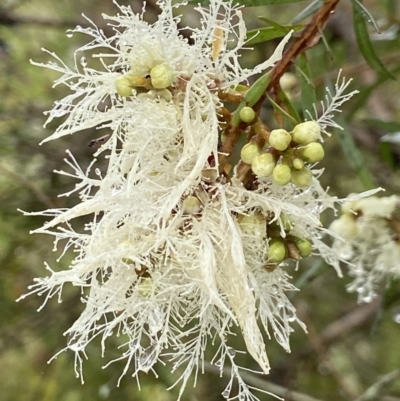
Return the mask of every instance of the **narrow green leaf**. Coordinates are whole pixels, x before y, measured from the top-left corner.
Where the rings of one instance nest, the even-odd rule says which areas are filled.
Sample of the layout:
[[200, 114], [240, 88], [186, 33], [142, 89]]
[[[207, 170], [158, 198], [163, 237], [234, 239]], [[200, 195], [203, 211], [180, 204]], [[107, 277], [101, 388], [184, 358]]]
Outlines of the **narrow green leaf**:
[[299, 13], [291, 22], [291, 24], [296, 24], [301, 21], [307, 18], [316, 12], [323, 5], [323, 1], [321, 0], [314, 0], [314, 1]]
[[[396, 162], [391, 143], [385, 142], [380, 142], [379, 147], [379, 152], [382, 159], [385, 163], [389, 165], [391, 169], [395, 170], [396, 168]], [[400, 139], [399, 137], [399, 141], [400, 143]]]
[[296, 125], [297, 123], [298, 125], [298, 121], [289, 114], [280, 106], [270, 97], [268, 95], [268, 98], [272, 105], [274, 109], [278, 111], [291, 123]]
[[394, 121], [386, 121], [379, 119], [363, 119], [362, 122], [365, 126], [375, 127], [381, 130], [381, 131], [385, 131], [392, 134], [398, 132], [400, 132], [400, 122]]
[[375, 30], [379, 33], [381, 33], [377, 24], [372, 16], [366, 7], [358, 0], [351, 0], [354, 8], [357, 9], [360, 14], [364, 19], [364, 20], [372, 26], [373, 26]]
[[307, 115], [305, 110], [313, 110], [313, 106], [317, 101], [316, 99], [315, 88], [312, 82], [311, 76], [311, 72], [307, 57], [303, 52], [297, 60], [296, 67], [299, 79], [301, 91], [301, 99], [302, 107], [304, 115]]
[[285, 36], [290, 30], [299, 31], [305, 27], [302, 25], [284, 25], [286, 26], [281, 26], [277, 28], [272, 26], [248, 31], [247, 34], [247, 43], [245, 44], [251, 45], [268, 41], [277, 38]]
[[284, 91], [280, 88], [278, 94], [285, 105], [288, 109], [288, 112], [292, 118], [296, 121], [296, 125], [302, 122], [302, 120], [299, 115], [295, 107], [289, 98]]
[[357, 147], [345, 121], [343, 117], [337, 118], [337, 123], [344, 129], [342, 130], [337, 129], [335, 134], [337, 137], [347, 160], [350, 165], [354, 170], [358, 176], [365, 189], [372, 189], [376, 187], [374, 183], [373, 179], [367, 167], [363, 157], [360, 151]]
[[398, 0], [386, 0], [386, 7], [387, 15], [391, 17], [394, 15], [397, 15], [398, 4]]
[[376, 54], [369, 37], [367, 26], [365, 20], [363, 16], [357, 8], [353, 4], [353, 17], [355, 33], [357, 41], [360, 51], [365, 59], [369, 66], [377, 72], [383, 77], [395, 79], [390, 72], [386, 69], [381, 61]]

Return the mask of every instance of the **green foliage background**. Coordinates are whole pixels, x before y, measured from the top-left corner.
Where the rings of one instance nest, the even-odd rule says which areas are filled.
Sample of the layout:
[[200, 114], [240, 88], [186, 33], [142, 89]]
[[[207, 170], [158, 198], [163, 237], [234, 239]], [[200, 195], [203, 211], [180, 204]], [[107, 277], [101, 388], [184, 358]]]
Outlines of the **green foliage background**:
[[[71, 254], [58, 263], [49, 238], [41, 235], [30, 236], [29, 231], [43, 224], [43, 218], [25, 217], [17, 210], [36, 211], [54, 207], [69, 207], [77, 202], [76, 198], [56, 197], [76, 183], [68, 178], [52, 173], [65, 168], [65, 149], [70, 149], [82, 166], [88, 165], [93, 155], [86, 143], [103, 133], [91, 130], [39, 146], [39, 142], [52, 133], [55, 124], [43, 128], [45, 110], [66, 93], [64, 87], [50, 88], [57, 74], [29, 65], [29, 59], [45, 63], [50, 57], [39, 50], [44, 47], [56, 53], [68, 63], [72, 63], [74, 50], [86, 39], [82, 36], [66, 37], [65, 30], [84, 23], [82, 12], [107, 29], [100, 13], [116, 13], [116, 8], [111, 1], [97, 0], [1, 0], [0, 5], [0, 343], [0, 401], [7, 401], [170, 401], [177, 399], [178, 389], [164, 390], [175, 382], [166, 368], [160, 367], [158, 381], [151, 375], [142, 375], [140, 392], [135, 380], [128, 376], [116, 387], [123, 365], [116, 363], [102, 370], [106, 361], [101, 357], [99, 344], [93, 343], [87, 350], [88, 359], [84, 365], [85, 383], [81, 384], [74, 374], [72, 353], [63, 353], [50, 364], [46, 362], [66, 344], [62, 334], [81, 312], [78, 288], [65, 288], [62, 304], [52, 299], [41, 312], [36, 312], [44, 300], [34, 295], [16, 304], [15, 299], [25, 293], [33, 278], [46, 274], [43, 261], [58, 269], [67, 268]], [[351, 88], [360, 90], [359, 96], [346, 106], [339, 118], [344, 131], [334, 133], [325, 143], [327, 157], [321, 164], [326, 170], [322, 178], [323, 185], [330, 187], [330, 193], [342, 196], [374, 186], [384, 186], [387, 195], [400, 192], [399, 168], [400, 145], [379, 142], [381, 135], [400, 131], [400, 51], [400, 13], [396, 1], [365, 1], [364, 5], [379, 24], [382, 34], [377, 34], [352, 0], [342, 0], [324, 31], [324, 38], [291, 70], [303, 78], [304, 65], [310, 73], [311, 86], [320, 100], [324, 95], [324, 87], [334, 82], [340, 68], [347, 78], [354, 78]], [[349, 277], [339, 279], [334, 271], [317, 260], [307, 260], [292, 276], [303, 289], [292, 296], [301, 318], [307, 323], [309, 335], [297, 330], [292, 336], [292, 354], [287, 354], [272, 340], [267, 342], [273, 370], [270, 377], [260, 377], [267, 389], [273, 383], [313, 397], [300, 399], [300, 395], [287, 395], [287, 399], [304, 400], [355, 400], [383, 375], [400, 368], [400, 299], [398, 282], [386, 282], [382, 289], [382, 296], [369, 305], [357, 305], [355, 295], [345, 292]], [[308, 19], [296, 21], [295, 17], [308, 6], [318, 5], [316, 1], [300, 1], [293, 4], [246, 8], [244, 13], [251, 29], [267, 26], [256, 17], [261, 16], [283, 25], [305, 23]], [[196, 388], [187, 388], [182, 401], [220, 400], [225, 381], [208, 365], [205, 374], [200, 376]], [[243, 62], [252, 65], [270, 53], [276, 43], [272, 41], [255, 45], [255, 50], [244, 55]], [[384, 387], [378, 400], [391, 401], [400, 400], [400, 379]], [[292, 95], [300, 113], [302, 100], [295, 87]], [[189, 4], [183, 21], [189, 24], [194, 20]], [[149, 20], [154, 20], [157, 8], [149, 1]], [[241, 360], [245, 366], [256, 369], [254, 362], [244, 355]], [[109, 351], [111, 355], [118, 345], [110, 340]], [[134, 0], [132, 6], [140, 12], [141, 4]], [[359, 25], [354, 35], [353, 20]], [[269, 396], [261, 395], [261, 400], [271, 400]], [[333, 219], [326, 215], [326, 225]], [[358, 14], [353, 19], [353, 6]], [[238, 337], [238, 346], [244, 348]]]

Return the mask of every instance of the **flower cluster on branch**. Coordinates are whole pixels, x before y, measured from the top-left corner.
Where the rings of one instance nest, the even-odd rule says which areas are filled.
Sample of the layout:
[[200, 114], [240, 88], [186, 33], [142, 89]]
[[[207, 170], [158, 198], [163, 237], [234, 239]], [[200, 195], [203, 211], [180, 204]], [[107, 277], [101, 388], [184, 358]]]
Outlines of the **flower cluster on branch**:
[[[267, 71], [280, 59], [290, 34], [283, 39], [269, 59], [252, 69], [243, 69], [239, 63], [239, 51], [245, 47], [246, 31], [241, 12], [231, 1], [211, 0], [209, 8], [198, 7], [200, 26], [191, 30], [191, 45], [178, 31], [179, 18], [172, 12], [181, 5], [168, 0], [158, 0], [161, 12], [156, 23], [150, 24], [128, 7], [120, 6], [117, 16], [105, 16], [114, 28], [114, 36], [108, 37], [93, 24], [88, 28], [78, 27], [75, 31], [89, 36], [92, 40], [76, 52], [74, 68], [70, 68], [55, 55], [56, 62], [41, 65], [63, 74], [55, 83], [67, 85], [72, 93], [55, 104], [46, 122], [65, 115], [64, 121], [47, 141], [94, 127], [109, 129], [110, 135], [100, 145], [93, 163], [84, 172], [70, 152], [67, 162], [73, 171], [78, 183], [73, 191], [79, 194], [80, 202], [70, 209], [52, 209], [33, 214], [48, 216], [52, 219], [35, 231], [55, 236], [56, 249], [61, 241], [64, 253], [70, 250], [77, 255], [67, 270], [55, 271], [48, 265], [49, 276], [37, 279], [29, 293], [61, 297], [63, 287], [68, 284], [81, 288], [81, 299], [86, 308], [69, 330], [67, 348], [75, 352], [77, 373], [82, 375], [82, 357], [89, 342], [100, 336], [104, 354], [109, 336], [119, 336], [121, 356], [127, 363], [123, 375], [133, 366], [133, 375], [154, 370], [157, 361], [170, 364], [184, 390], [190, 375], [202, 369], [207, 342], [219, 342], [219, 347], [213, 362], [222, 369], [229, 361], [233, 377], [239, 380], [239, 400], [255, 399], [241, 378], [229, 340], [235, 326], [240, 328], [248, 352], [258, 363], [264, 374], [270, 370], [263, 334], [274, 338], [286, 351], [290, 351], [289, 337], [295, 325], [305, 329], [286, 293], [297, 289], [290, 282], [286, 267], [310, 255], [320, 255], [340, 273], [339, 263], [343, 256], [322, 241], [331, 232], [321, 226], [320, 213], [334, 207], [336, 199], [329, 196], [317, 180], [321, 172], [314, 167], [325, 155], [320, 136], [331, 120], [299, 122], [290, 132], [283, 129], [270, 130], [250, 106], [241, 107], [238, 123], [234, 121], [231, 99], [245, 100], [247, 92], [238, 86], [252, 76]], [[220, 164], [220, 144], [228, 141], [231, 130], [242, 130], [250, 140], [242, 149], [241, 161]], [[88, 215], [91, 220], [80, 231], [74, 221]], [[93, 69], [88, 54], [96, 58], [101, 68]], [[223, 395], [231, 398], [232, 378]], [[327, 110], [336, 110], [334, 101]]]

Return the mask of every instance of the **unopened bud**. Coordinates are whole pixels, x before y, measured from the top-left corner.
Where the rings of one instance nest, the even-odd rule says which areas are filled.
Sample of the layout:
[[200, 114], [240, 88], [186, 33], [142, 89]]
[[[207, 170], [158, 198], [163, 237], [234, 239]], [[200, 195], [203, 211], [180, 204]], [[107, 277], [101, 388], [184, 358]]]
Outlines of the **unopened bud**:
[[188, 213], [189, 214], [196, 214], [200, 211], [201, 207], [201, 203], [199, 199], [197, 197], [193, 196], [189, 196], [183, 201], [182, 205], [184, 212]]
[[151, 69], [150, 73], [151, 83], [154, 88], [159, 89], [164, 89], [170, 86], [174, 79], [174, 74], [172, 69], [166, 64], [159, 64]]
[[251, 164], [255, 158], [261, 154], [261, 150], [258, 146], [258, 145], [252, 142], [250, 142], [243, 146], [241, 150], [241, 159], [244, 163]]
[[304, 161], [302, 159], [298, 158], [294, 158], [292, 161], [293, 168], [297, 170], [301, 170], [304, 166]]
[[115, 84], [116, 90], [119, 95], [123, 97], [127, 97], [132, 95], [132, 90], [133, 88], [127, 78], [123, 76], [119, 76], [115, 81]]
[[284, 129], [276, 129], [271, 131], [269, 137], [268, 141], [271, 146], [276, 149], [280, 151], [283, 151], [287, 149], [292, 140], [292, 138], [290, 134]]
[[321, 138], [321, 131], [320, 127], [318, 123], [314, 121], [308, 121], [299, 124], [295, 126], [292, 132], [292, 136], [294, 141], [299, 144], [304, 145], [314, 142]]
[[253, 172], [257, 177], [262, 178], [267, 177], [271, 175], [276, 164], [274, 157], [271, 153], [265, 153], [255, 157], [255, 158], [252, 163], [251, 167]]
[[294, 87], [298, 85], [298, 79], [296, 75], [292, 73], [288, 72], [282, 75], [279, 82], [281, 87], [284, 92], [288, 92], [292, 90]]
[[268, 262], [273, 263], [279, 263], [283, 261], [286, 257], [287, 251], [286, 247], [283, 241], [278, 239], [275, 239], [270, 241], [267, 253]]
[[324, 150], [321, 144], [317, 142], [312, 142], [305, 146], [303, 153], [303, 156], [306, 161], [310, 163], [315, 163], [322, 160], [324, 157]]
[[280, 164], [275, 167], [272, 174], [274, 183], [281, 186], [285, 185], [290, 182], [291, 176], [291, 172], [290, 167], [284, 164]]
[[246, 123], [250, 123], [255, 119], [256, 115], [255, 111], [250, 107], [245, 106], [245, 107], [242, 108], [239, 113], [240, 120]]
[[291, 173], [291, 182], [300, 188], [305, 188], [310, 186], [312, 182], [312, 173], [310, 169], [304, 167], [300, 170], [293, 170]]
[[301, 257], [307, 257], [311, 254], [312, 250], [312, 246], [311, 242], [306, 239], [298, 237], [291, 237], [292, 241], [296, 246], [298, 250]]

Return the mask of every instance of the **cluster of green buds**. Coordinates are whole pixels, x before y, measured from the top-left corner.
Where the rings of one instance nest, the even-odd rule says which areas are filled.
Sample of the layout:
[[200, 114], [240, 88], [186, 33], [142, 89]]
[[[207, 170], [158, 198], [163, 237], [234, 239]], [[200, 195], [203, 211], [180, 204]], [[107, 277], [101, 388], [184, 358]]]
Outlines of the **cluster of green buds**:
[[[291, 182], [301, 188], [305, 188], [311, 185], [312, 179], [312, 173], [309, 166], [324, 159], [324, 150], [322, 146], [318, 141], [321, 137], [321, 132], [319, 124], [314, 121], [310, 121], [297, 124], [291, 133], [283, 129], [278, 129], [272, 130], [269, 134], [268, 139], [263, 147], [254, 142], [250, 142], [243, 147], [241, 151], [241, 158], [244, 163], [250, 164], [253, 172], [258, 178], [272, 177], [274, 183], [282, 186]], [[246, 112], [250, 121], [252, 116], [250, 112]], [[241, 110], [248, 109], [248, 107]]]
[[308, 256], [312, 253], [312, 243], [307, 239], [291, 234], [294, 227], [292, 221], [286, 214], [282, 213], [279, 218], [280, 223], [276, 220], [272, 220], [257, 212], [254, 212], [248, 215], [239, 216], [239, 226], [243, 232], [259, 238], [268, 238], [268, 244], [266, 251], [265, 269], [272, 272], [279, 264], [288, 259], [297, 261]]
[[174, 72], [167, 64], [163, 63], [157, 65], [150, 69], [149, 74], [144, 76], [139, 75], [129, 72], [119, 77], [115, 80], [115, 85], [117, 93], [121, 96], [126, 97], [132, 96], [132, 91], [137, 88], [152, 89], [158, 89], [160, 90], [168, 88], [174, 80]]
[[[312, 244], [308, 239], [290, 234], [290, 232], [293, 228], [293, 224], [288, 216], [282, 213], [280, 218], [282, 226], [275, 220], [267, 224], [267, 231], [269, 239], [267, 254], [267, 261], [266, 268], [270, 269], [280, 263], [287, 259], [297, 260], [310, 256], [312, 249]], [[282, 227], [284, 231], [284, 235], [282, 231]]]

